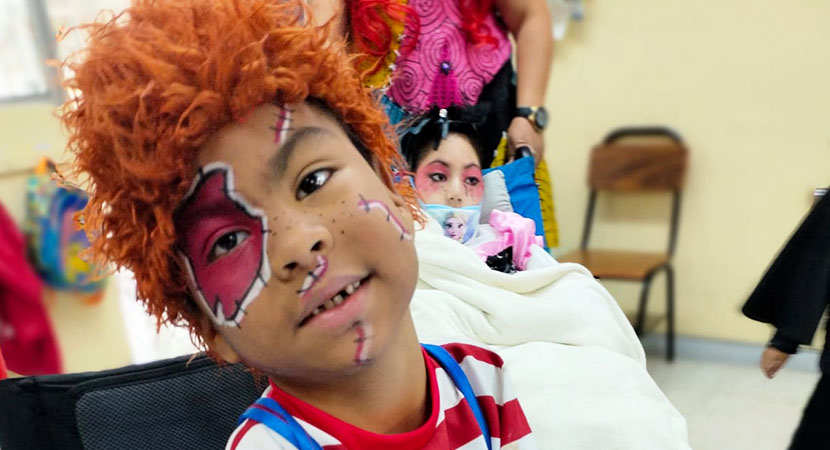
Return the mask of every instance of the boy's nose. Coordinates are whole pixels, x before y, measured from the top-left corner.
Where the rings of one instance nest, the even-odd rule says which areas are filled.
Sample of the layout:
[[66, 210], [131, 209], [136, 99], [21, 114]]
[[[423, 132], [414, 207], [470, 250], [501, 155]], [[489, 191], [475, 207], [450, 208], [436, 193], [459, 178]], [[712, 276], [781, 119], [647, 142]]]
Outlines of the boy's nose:
[[270, 246], [273, 254], [269, 255], [275, 276], [282, 281], [289, 281], [298, 274], [304, 275], [315, 269], [318, 263], [318, 256], [327, 254], [332, 246], [332, 236], [328, 229], [321, 225], [316, 225], [295, 227], [272, 236], [276, 242]]

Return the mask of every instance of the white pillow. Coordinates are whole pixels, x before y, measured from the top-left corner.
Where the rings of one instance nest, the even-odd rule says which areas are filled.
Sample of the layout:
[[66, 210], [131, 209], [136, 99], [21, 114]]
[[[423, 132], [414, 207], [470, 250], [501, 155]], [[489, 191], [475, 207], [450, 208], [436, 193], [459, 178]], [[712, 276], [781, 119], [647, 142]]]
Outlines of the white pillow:
[[480, 222], [484, 224], [488, 223], [490, 213], [493, 209], [497, 209], [503, 212], [514, 212], [511, 204], [503, 172], [499, 170], [495, 170], [488, 173], [483, 177], [484, 189]]

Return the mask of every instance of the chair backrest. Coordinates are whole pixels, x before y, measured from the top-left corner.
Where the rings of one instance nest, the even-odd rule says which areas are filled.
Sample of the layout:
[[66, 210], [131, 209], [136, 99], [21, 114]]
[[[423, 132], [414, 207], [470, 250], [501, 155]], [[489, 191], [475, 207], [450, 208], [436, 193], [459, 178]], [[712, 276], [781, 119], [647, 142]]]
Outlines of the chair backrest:
[[252, 374], [238, 364], [220, 367], [204, 356], [193, 358], [185, 356], [152, 363], [99, 372], [6, 379], [0, 382], [0, 446], [4, 450], [94, 450], [115, 449], [138, 450], [187, 449], [223, 449], [235, 426], [238, 418], [259, 396], [266, 386], [265, 382], [257, 383]]
[[597, 190], [661, 190], [680, 191], [683, 186], [688, 156], [688, 151], [677, 133], [666, 128], [650, 128], [626, 128], [613, 131], [598, 145], [592, 150], [590, 159], [588, 181], [590, 188]]
[[688, 158], [688, 151], [680, 135], [671, 129], [663, 127], [628, 127], [614, 130], [607, 135], [602, 142], [592, 149], [589, 163], [588, 184], [591, 189], [583, 232], [581, 248], [585, 249], [588, 245], [596, 201], [597, 191], [671, 191], [673, 196], [669, 240], [667, 253], [671, 256], [675, 246], [679, 213], [680, 195], [684, 184]]

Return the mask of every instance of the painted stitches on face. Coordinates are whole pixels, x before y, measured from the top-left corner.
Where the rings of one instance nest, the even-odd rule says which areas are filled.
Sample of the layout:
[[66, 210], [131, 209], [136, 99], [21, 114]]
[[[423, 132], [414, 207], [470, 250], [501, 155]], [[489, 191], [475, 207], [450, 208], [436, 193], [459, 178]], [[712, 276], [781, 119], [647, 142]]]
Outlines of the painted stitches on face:
[[357, 345], [355, 356], [355, 363], [359, 365], [365, 364], [368, 360], [368, 354], [372, 338], [372, 329], [371, 325], [359, 321], [355, 326], [357, 337], [354, 342], [358, 344]]
[[372, 209], [378, 209], [385, 213], [387, 222], [391, 223], [394, 228], [400, 233], [400, 240], [412, 240], [412, 235], [408, 232], [400, 221], [392, 212], [386, 204], [380, 201], [372, 200], [366, 200], [363, 196], [359, 194], [360, 200], [359, 198], [358, 206], [367, 213], [370, 213]]
[[311, 271], [309, 271], [305, 279], [301, 288], [297, 293], [304, 297], [313, 288], [326, 272], [328, 265], [327, 259], [323, 256], [317, 255], [317, 266]]
[[280, 145], [284, 140], [290, 126], [291, 120], [291, 110], [286, 107], [278, 105], [278, 111], [275, 123], [274, 125], [270, 127], [274, 132], [274, 144]]
[[266, 256], [267, 221], [262, 211], [249, 205], [234, 189], [233, 171], [228, 165], [216, 162], [202, 167], [197, 175], [192, 188], [175, 214], [176, 229], [182, 249], [182, 258], [186, 267], [193, 295], [209, 312], [214, 323], [220, 326], [240, 326], [248, 305], [257, 297], [271, 275], [269, 262]]

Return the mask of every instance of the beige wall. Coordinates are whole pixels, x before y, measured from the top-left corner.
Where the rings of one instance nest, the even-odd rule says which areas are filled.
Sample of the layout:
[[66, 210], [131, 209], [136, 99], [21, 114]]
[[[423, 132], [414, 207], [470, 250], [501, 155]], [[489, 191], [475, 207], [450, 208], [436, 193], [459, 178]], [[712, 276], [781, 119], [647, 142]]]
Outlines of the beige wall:
[[[557, 253], [578, 246], [586, 201], [585, 171], [589, 149], [611, 128], [622, 125], [667, 124], [681, 132], [690, 148], [691, 164], [682, 210], [676, 259], [678, 333], [692, 336], [760, 342], [768, 338], [769, 328], [742, 317], [740, 308], [771, 259], [810, 206], [812, 188], [830, 185], [830, 35], [830, 2], [799, 0], [670, 1], [662, 0], [616, 1], [586, 0], [586, 21], [573, 24], [565, 40], [558, 45], [547, 103], [552, 111], [552, 124], [546, 135], [562, 243]], [[601, 243], [636, 247], [653, 238], [665, 243], [665, 232], [652, 208], [668, 204], [647, 196], [645, 208], [618, 197], [607, 203], [613, 213], [599, 217]], [[637, 291], [632, 284], [607, 284], [626, 309], [634, 307]], [[620, 218], [629, 209], [650, 224], [636, 228]], [[652, 298], [655, 308], [663, 304], [662, 280], [654, 286]]]
[[[675, 261], [677, 270], [678, 332], [686, 335], [760, 342], [768, 337], [768, 328], [743, 318], [738, 310], [772, 257], [808, 208], [812, 188], [830, 184], [830, 57], [830, 3], [811, 0], [736, 0], [731, 2], [663, 0], [613, 1], [588, 0], [586, 21], [572, 25], [564, 41], [558, 45], [548, 99], [553, 121], [546, 137], [563, 244], [557, 252], [578, 246], [587, 194], [584, 180], [588, 149], [614, 126], [637, 124], [669, 124], [682, 133], [691, 149], [691, 165], [681, 218], [680, 237]], [[50, 307], [69, 371], [88, 370], [128, 364], [129, 354], [113, 289], [99, 306], [88, 306], [67, 294], [54, 299]], [[13, 105], [0, 108], [0, 170], [33, 165], [40, 154], [60, 157], [65, 140], [49, 105]], [[661, 199], [645, 197], [643, 207], [618, 197], [607, 203], [612, 213], [600, 216], [596, 242], [638, 247], [655, 237], [661, 245], [665, 230], [653, 208], [666, 205]], [[0, 179], [0, 199], [17, 219], [23, 215], [24, 177]], [[634, 285], [607, 284], [626, 309], [633, 306], [637, 291]], [[632, 212], [650, 224], [637, 227], [621, 220], [622, 214]], [[663, 301], [662, 280], [657, 280], [652, 298], [655, 308]]]
[[[130, 357], [117, 300], [117, 287], [114, 280], [108, 280], [107, 287], [103, 300], [97, 305], [85, 305], [82, 297], [72, 294], [47, 292], [45, 298], [59, 341], [63, 357], [65, 371], [72, 372], [118, 367], [130, 363]], [[44, 104], [17, 104], [0, 107], [0, 123], [2, 127], [0, 134], [0, 173], [10, 169], [27, 168], [33, 166], [41, 156], [48, 156], [61, 161], [65, 140], [58, 121], [52, 113], [53, 106]], [[26, 175], [0, 178], [0, 201], [18, 222], [23, 219]]]

